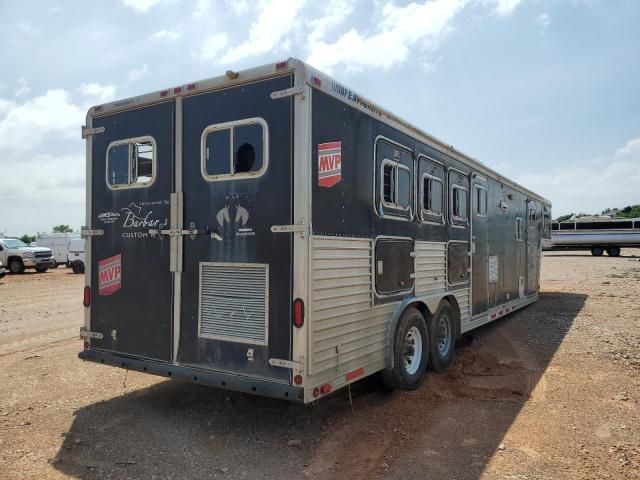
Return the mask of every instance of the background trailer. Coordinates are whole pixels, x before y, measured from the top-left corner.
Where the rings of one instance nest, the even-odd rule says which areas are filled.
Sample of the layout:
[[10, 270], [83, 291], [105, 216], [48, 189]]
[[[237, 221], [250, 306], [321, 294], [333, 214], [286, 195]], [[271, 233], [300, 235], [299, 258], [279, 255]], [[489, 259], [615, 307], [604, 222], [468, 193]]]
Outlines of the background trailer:
[[388, 387], [410, 389], [418, 387], [428, 365], [440, 371], [451, 362], [456, 336], [536, 301], [539, 284], [541, 240], [549, 237], [550, 202], [401, 120], [346, 87], [297, 60], [285, 61], [91, 108], [82, 134], [87, 140], [87, 195], [85, 319], [83, 359], [253, 393], [309, 402], [380, 370]]

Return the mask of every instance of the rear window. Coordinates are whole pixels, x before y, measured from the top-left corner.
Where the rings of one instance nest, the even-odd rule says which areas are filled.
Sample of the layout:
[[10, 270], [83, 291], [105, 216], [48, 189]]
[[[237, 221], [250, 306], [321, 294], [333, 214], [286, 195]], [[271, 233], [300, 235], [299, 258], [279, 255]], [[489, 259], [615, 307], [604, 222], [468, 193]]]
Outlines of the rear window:
[[156, 152], [155, 142], [152, 137], [141, 137], [130, 139], [120, 140], [110, 144], [107, 150], [106, 175], [106, 180], [109, 187], [114, 189], [119, 188], [145, 187], [150, 185], [154, 181]]
[[252, 118], [222, 124], [212, 125], [205, 129], [202, 136], [202, 172], [204, 177], [209, 180], [228, 180], [257, 177], [262, 175], [266, 170], [268, 162], [268, 130], [266, 122], [260, 118]]

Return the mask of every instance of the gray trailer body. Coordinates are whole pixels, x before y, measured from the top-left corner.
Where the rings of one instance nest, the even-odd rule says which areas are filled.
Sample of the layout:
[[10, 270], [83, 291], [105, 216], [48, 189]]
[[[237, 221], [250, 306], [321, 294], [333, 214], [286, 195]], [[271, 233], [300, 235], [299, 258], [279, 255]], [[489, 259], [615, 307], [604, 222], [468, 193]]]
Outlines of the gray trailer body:
[[[428, 318], [445, 299], [453, 306], [458, 335], [533, 303], [538, 296], [541, 243], [550, 236], [550, 202], [406, 122], [298, 60], [289, 60], [92, 108], [83, 131], [87, 141], [86, 291], [83, 359], [247, 392], [309, 402], [393, 364], [393, 339], [398, 321], [408, 307], [417, 307]], [[242, 148], [251, 147], [251, 165], [246, 171], [238, 161]], [[295, 323], [302, 308], [304, 322]]]

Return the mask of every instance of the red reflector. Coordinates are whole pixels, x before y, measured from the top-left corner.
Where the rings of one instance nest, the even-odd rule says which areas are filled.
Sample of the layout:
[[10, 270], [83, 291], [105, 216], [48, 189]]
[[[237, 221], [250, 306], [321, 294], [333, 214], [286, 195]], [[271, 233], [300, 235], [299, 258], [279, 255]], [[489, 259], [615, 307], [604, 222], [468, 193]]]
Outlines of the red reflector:
[[168, 94], [168, 90], [164, 90], [160, 92], [160, 96], [163, 97], [167, 96]]
[[85, 286], [84, 289], [83, 300], [83, 304], [86, 308], [90, 306], [91, 298], [91, 290], [89, 286]]
[[325, 394], [330, 393], [332, 388], [330, 384], [323, 384], [320, 388], [320, 393]]
[[187, 85], [187, 90], [194, 90], [196, 88], [196, 84], [194, 83]]
[[84, 343], [84, 350], [88, 350], [90, 348], [90, 344], [88, 340], [85, 340]]
[[300, 375], [295, 375], [293, 380], [296, 385], [298, 385], [302, 384], [303, 380], [303, 377]]
[[180, 93], [182, 91], [182, 87], [176, 87], [173, 89], [173, 93], [176, 94]]
[[277, 70], [284, 69], [287, 67], [287, 62], [285, 61], [283, 61], [276, 64], [276, 68]]
[[300, 328], [304, 325], [304, 303], [302, 299], [298, 298], [293, 301], [293, 323], [295, 327]]
[[315, 387], [312, 392], [313, 398], [318, 397], [319, 393], [319, 388], [317, 387]]
[[320, 78], [313, 76], [312, 75], [312, 79], [313, 83], [317, 86], [321, 86], [321, 82], [322, 83]]
[[347, 382], [352, 380], [364, 374], [364, 368], [362, 367], [345, 374], [345, 379]]

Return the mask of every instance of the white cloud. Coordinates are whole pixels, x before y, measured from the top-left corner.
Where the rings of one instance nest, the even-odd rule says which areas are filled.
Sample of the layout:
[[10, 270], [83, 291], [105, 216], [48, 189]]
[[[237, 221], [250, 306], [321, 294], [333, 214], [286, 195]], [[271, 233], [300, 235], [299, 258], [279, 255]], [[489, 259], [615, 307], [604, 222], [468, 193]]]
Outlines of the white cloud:
[[123, 4], [128, 7], [132, 8], [137, 11], [141, 13], [145, 13], [149, 11], [153, 7], [158, 4], [164, 0], [123, 0]]
[[19, 87], [14, 94], [15, 97], [18, 97], [26, 95], [30, 93], [31, 92], [31, 88], [29, 87], [27, 81], [23, 78], [19, 78], [18, 82], [20, 86]]
[[198, 18], [203, 17], [208, 14], [211, 7], [211, 0], [198, 0], [196, 4], [196, 8], [194, 10], [193, 15]]
[[16, 25], [19, 30], [28, 35], [34, 36], [39, 34], [40, 30], [36, 27], [29, 21], [23, 21], [25, 22], [21, 22]]
[[152, 34], [151, 38], [155, 40], [164, 40], [173, 41], [177, 40], [181, 37], [180, 33], [173, 30], [162, 29]]
[[275, 50], [283, 41], [285, 36], [291, 32], [295, 25], [298, 14], [304, 4], [304, 0], [268, 0], [262, 4], [257, 18], [252, 24], [249, 33], [249, 38], [236, 47], [229, 48], [220, 60], [220, 63], [232, 63], [248, 57], [264, 54]]
[[312, 45], [324, 39], [329, 30], [343, 23], [353, 10], [353, 1], [345, 0], [331, 0], [327, 5], [325, 9], [324, 16], [310, 21], [311, 32], [308, 36], [308, 43]]
[[199, 57], [203, 60], [209, 60], [213, 59], [226, 47], [228, 43], [228, 39], [227, 35], [223, 33], [220, 33], [209, 36], [204, 42], [201, 48]]
[[79, 89], [83, 96], [86, 97], [89, 102], [93, 102], [104, 103], [114, 99], [115, 98], [116, 86], [114, 85], [103, 85], [96, 83], [87, 83], [81, 85]]
[[415, 2], [399, 8], [393, 3], [386, 3], [382, 10], [382, 19], [378, 24], [377, 31], [369, 35], [363, 35], [353, 28], [343, 34], [334, 43], [326, 43], [322, 40], [310, 45], [309, 64], [321, 69], [330, 70], [340, 64], [345, 64], [348, 70], [359, 70], [365, 67], [376, 67], [386, 69], [407, 59], [410, 53], [410, 49], [418, 43], [433, 46], [449, 27], [456, 14], [467, 4], [469, 0], [436, 0], [420, 4]]
[[631, 204], [637, 204], [640, 197], [640, 138], [630, 140], [613, 154], [605, 158], [579, 162], [549, 170], [543, 173], [529, 174], [519, 177], [518, 182], [547, 197], [553, 203], [553, 216], [557, 217], [563, 214], [584, 212], [589, 213], [598, 213], [606, 208], [621, 207]]
[[148, 65], [144, 63], [141, 67], [135, 68], [129, 71], [128, 74], [128, 78], [130, 82], [134, 82], [137, 81], [145, 76], [148, 72]]
[[240, 15], [246, 14], [250, 9], [250, 2], [247, 0], [225, 0], [225, 6], [231, 9], [235, 14]]
[[48, 91], [43, 95], [31, 99], [22, 104], [18, 104], [4, 100], [0, 100], [0, 112], [5, 111], [4, 117], [0, 117], [0, 149], [5, 149], [11, 151], [25, 151], [32, 150], [41, 143], [46, 135], [52, 133], [69, 138], [79, 135], [79, 129], [84, 120], [85, 111], [72, 103], [68, 92], [62, 89], [55, 89]]
[[536, 22], [541, 28], [541, 33], [544, 33], [550, 24], [551, 22], [550, 16], [546, 13], [542, 13], [536, 17]]
[[484, 0], [485, 3], [494, 4], [495, 12], [499, 15], [505, 16], [510, 15], [521, 2], [523, 0]]

